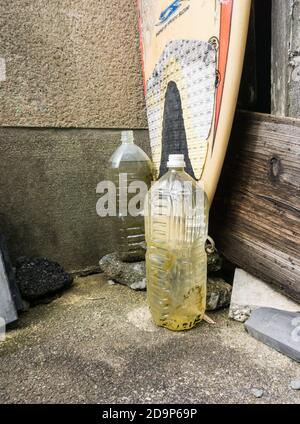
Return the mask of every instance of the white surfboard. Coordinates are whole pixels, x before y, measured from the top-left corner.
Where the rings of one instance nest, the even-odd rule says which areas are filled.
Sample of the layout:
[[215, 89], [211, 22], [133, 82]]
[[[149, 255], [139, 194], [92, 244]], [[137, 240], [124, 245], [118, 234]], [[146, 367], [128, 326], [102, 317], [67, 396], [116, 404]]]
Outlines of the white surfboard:
[[165, 173], [168, 154], [184, 153], [187, 166], [187, 172], [196, 179], [202, 181], [210, 201], [212, 201], [221, 171], [225, 156], [235, 111], [242, 70], [249, 20], [251, 0], [138, 0], [142, 56], [148, 119], [153, 160], [157, 177]]

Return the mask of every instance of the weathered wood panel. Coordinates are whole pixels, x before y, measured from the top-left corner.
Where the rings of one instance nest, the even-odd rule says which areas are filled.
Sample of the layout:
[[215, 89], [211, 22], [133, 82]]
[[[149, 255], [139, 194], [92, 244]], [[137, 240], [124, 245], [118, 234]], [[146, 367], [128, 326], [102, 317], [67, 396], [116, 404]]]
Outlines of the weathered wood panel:
[[271, 116], [247, 112], [239, 112], [236, 117], [228, 153], [211, 215], [211, 233], [215, 239], [219, 248], [228, 259], [252, 274], [285, 290], [290, 296], [299, 301], [300, 297], [300, 175], [300, 120], [277, 118]]
[[272, 5], [272, 100], [272, 113], [277, 116], [300, 117], [300, 2], [297, 0], [273, 0]]

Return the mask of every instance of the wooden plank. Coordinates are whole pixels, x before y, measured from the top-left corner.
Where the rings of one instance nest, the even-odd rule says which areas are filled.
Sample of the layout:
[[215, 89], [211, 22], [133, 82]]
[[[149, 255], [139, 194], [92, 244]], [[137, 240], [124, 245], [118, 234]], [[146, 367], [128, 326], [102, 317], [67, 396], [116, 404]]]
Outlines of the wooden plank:
[[285, 118], [276, 118], [271, 116], [249, 112], [239, 112], [236, 117], [229, 149], [213, 207], [211, 213], [211, 233], [222, 253], [231, 261], [256, 276], [270, 283], [275, 284], [296, 300], [300, 301], [300, 252], [299, 248], [300, 232], [300, 120]]
[[300, 2], [297, 0], [284, 1], [280, 0], [273, 0], [272, 5], [272, 113], [277, 116], [300, 117]]

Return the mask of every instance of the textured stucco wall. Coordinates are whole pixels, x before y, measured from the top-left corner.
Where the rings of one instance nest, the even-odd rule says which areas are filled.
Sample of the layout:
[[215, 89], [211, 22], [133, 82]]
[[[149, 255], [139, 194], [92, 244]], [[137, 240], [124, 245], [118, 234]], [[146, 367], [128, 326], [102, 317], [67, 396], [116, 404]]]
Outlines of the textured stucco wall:
[[[96, 214], [96, 202], [99, 197], [95, 191], [97, 183], [105, 178], [108, 159], [120, 142], [120, 128], [143, 128], [147, 127], [142, 81], [137, 23], [136, 2], [132, 0], [0, 0], [0, 230], [6, 235], [13, 260], [20, 255], [44, 256], [58, 261], [69, 270], [78, 271], [96, 267], [101, 256], [112, 250], [111, 230], [108, 219], [100, 219]], [[148, 131], [137, 130], [137, 142], [149, 153]]]
[[116, 128], [143, 128], [147, 126], [144, 101], [140, 60], [136, 5], [136, 0], [0, 0], [0, 126], [63, 127]]
[[[110, 156], [120, 143], [120, 130], [56, 129], [40, 129], [0, 128], [0, 229], [7, 236], [10, 252], [13, 258], [24, 255], [44, 256], [58, 261], [69, 270], [80, 271], [96, 267], [101, 256], [112, 251], [111, 227], [109, 219], [97, 217], [96, 203], [100, 196], [96, 191], [97, 184], [105, 178], [108, 160]], [[138, 129], [135, 133], [136, 142], [149, 154], [149, 146], [148, 131]]]

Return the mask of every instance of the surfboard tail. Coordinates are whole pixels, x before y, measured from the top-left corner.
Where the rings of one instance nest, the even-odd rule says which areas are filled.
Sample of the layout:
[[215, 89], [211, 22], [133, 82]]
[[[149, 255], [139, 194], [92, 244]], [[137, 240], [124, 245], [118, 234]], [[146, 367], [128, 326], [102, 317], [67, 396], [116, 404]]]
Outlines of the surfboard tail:
[[161, 174], [165, 168], [166, 156], [173, 153], [184, 153], [186, 161], [189, 165], [187, 171], [192, 177], [203, 182], [211, 203], [213, 199], [223, 164], [232, 125], [242, 70], [249, 20], [251, 0], [178, 0], [138, 0], [140, 36], [145, 93], [152, 155], [157, 175]]

